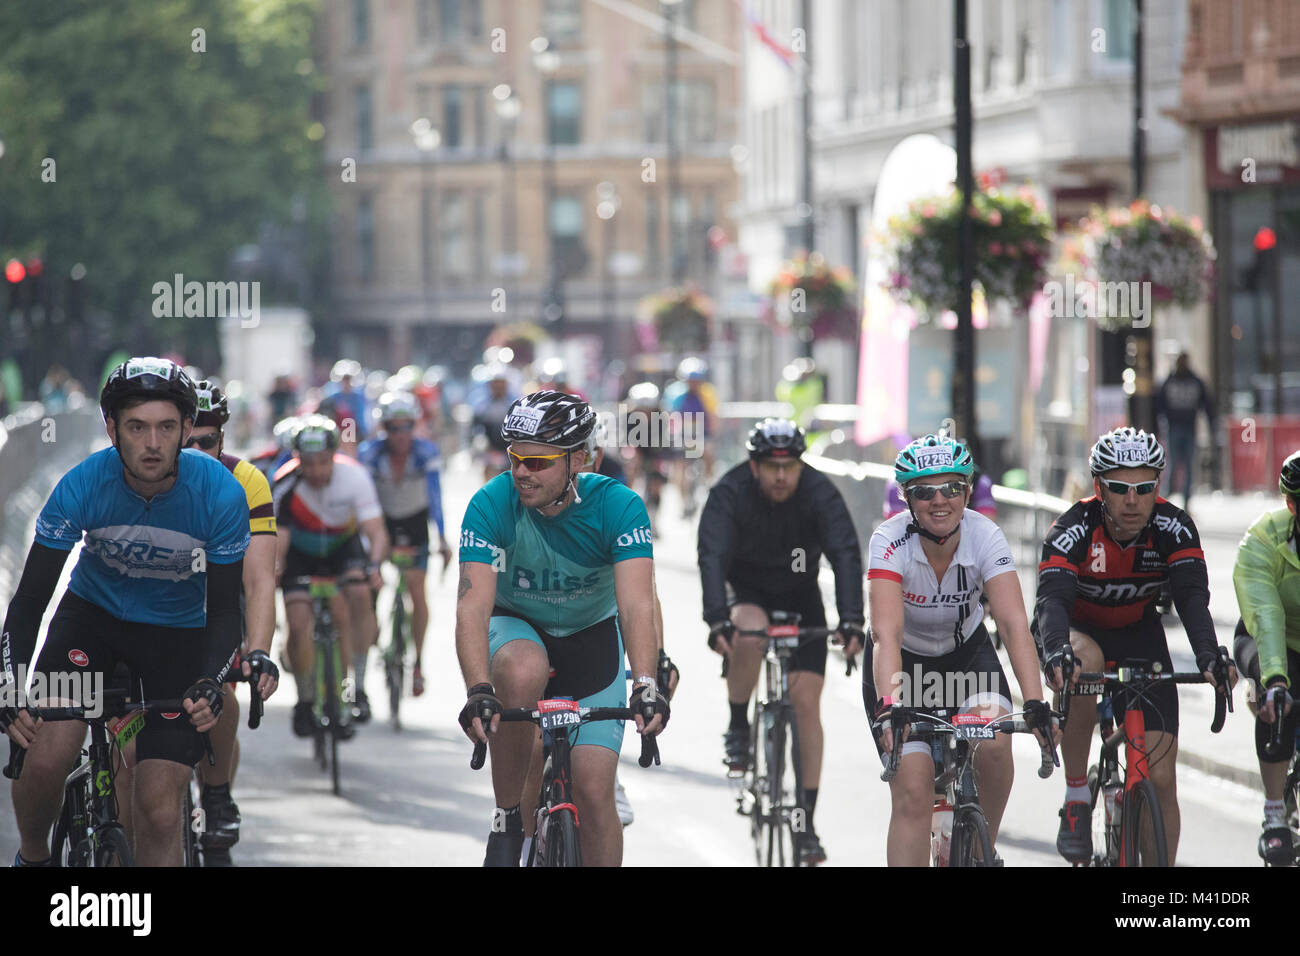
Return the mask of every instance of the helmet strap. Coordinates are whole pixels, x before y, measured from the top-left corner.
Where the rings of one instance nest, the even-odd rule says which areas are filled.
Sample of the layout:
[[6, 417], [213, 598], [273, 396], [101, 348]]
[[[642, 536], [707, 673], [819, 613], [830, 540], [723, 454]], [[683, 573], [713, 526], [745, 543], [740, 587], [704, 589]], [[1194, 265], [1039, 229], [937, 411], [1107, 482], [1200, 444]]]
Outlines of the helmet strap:
[[564, 502], [572, 489], [575, 502], [580, 504], [582, 500], [578, 494], [571, 466], [569, 454], [573, 449], [566, 449], [565, 459], [566, 473], [566, 481], [562, 493], [554, 500], [548, 504], [537, 508], [540, 514], [542, 509], [554, 507]]
[[939, 536], [922, 527], [912, 506], [910, 499], [907, 499], [909, 513], [912, 519], [905, 532], [910, 535], [914, 533], [939, 545], [943, 545], [950, 539], [960, 533], [961, 528], [960, 521], [954, 530], [947, 535]]

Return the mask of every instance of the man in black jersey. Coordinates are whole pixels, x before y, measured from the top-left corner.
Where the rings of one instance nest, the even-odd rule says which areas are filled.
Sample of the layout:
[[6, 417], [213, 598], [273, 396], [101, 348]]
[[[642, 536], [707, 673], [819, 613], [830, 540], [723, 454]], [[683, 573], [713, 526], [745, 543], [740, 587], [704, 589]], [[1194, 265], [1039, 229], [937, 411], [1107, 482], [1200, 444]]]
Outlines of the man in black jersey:
[[[748, 442], [749, 460], [729, 470], [710, 491], [698, 527], [698, 559], [710, 648], [728, 658], [727, 691], [732, 720], [725, 736], [726, 764], [733, 770], [744, 771], [749, 759], [747, 707], [759, 677], [766, 644], [757, 638], [735, 636], [735, 629], [765, 629], [770, 611], [799, 612], [804, 627], [826, 627], [825, 611], [816, 579], [823, 551], [834, 569], [839, 639], [851, 658], [864, 644], [863, 566], [857, 534], [843, 498], [827, 477], [799, 460], [806, 447], [803, 431], [791, 420], [765, 419], [752, 430]], [[820, 706], [827, 650], [824, 640], [804, 643], [796, 654], [789, 685], [799, 730], [800, 756], [804, 793], [797, 798], [806, 813], [807, 829], [799, 839], [799, 859], [804, 864], [822, 863], [827, 857], [812, 826], [823, 754]]]

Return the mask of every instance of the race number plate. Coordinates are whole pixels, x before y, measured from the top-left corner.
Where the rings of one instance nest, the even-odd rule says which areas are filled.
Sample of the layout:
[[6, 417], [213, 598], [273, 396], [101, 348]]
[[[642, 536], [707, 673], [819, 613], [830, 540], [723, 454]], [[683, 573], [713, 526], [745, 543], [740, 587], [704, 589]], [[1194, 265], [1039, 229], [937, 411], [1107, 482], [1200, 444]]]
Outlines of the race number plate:
[[957, 740], [972, 740], [993, 739], [995, 735], [994, 727], [986, 718], [971, 714], [960, 714], [955, 717], [954, 722], [955, 728], [954, 735]]
[[1104, 681], [1096, 682], [1078, 682], [1072, 692], [1073, 696], [1093, 696], [1100, 695], [1104, 690]]
[[577, 701], [560, 699], [538, 701], [538, 709], [540, 716], [540, 723], [543, 730], [554, 730], [562, 727], [577, 726], [582, 722]]

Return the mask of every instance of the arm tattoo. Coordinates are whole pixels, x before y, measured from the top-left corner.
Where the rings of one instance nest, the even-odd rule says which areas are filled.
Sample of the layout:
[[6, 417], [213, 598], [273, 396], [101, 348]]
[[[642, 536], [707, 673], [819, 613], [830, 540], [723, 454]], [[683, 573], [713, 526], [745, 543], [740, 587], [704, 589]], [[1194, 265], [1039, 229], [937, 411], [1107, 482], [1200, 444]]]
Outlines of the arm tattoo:
[[458, 590], [458, 600], [464, 597], [472, 586], [467, 568], [462, 570]]

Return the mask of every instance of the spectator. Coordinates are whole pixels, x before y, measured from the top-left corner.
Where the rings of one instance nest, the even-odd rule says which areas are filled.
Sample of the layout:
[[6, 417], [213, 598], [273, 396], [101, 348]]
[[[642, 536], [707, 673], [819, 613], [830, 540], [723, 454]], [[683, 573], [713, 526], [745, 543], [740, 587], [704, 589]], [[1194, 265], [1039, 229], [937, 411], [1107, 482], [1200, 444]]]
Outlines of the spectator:
[[[1162, 384], [1156, 396], [1156, 414], [1158, 419], [1163, 419], [1162, 432], [1168, 452], [1169, 465], [1165, 470], [1165, 494], [1171, 494], [1181, 488], [1183, 496], [1183, 509], [1187, 511], [1194, 475], [1197, 455], [1196, 438], [1196, 423], [1198, 412], [1204, 410], [1212, 437], [1214, 433], [1214, 411], [1209, 390], [1203, 380], [1190, 370], [1188, 353], [1183, 352], [1177, 358], [1174, 372]], [[1174, 484], [1181, 478], [1181, 485]]]
[[286, 374], [278, 374], [275, 378], [271, 390], [268, 395], [268, 399], [271, 409], [271, 422], [277, 422], [290, 415], [297, 400], [295, 387], [290, 376]]

